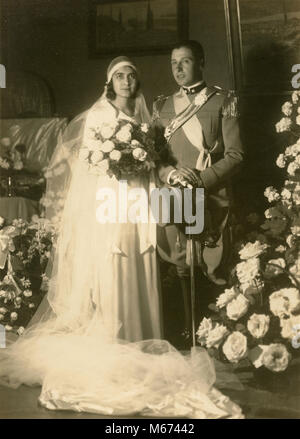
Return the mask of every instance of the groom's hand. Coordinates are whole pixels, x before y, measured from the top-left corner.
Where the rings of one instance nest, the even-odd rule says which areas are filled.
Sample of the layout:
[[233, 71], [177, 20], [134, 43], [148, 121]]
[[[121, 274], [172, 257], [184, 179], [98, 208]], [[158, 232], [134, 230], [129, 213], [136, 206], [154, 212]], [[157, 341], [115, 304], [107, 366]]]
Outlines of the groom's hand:
[[174, 170], [170, 176], [170, 184], [173, 185], [178, 183], [182, 185], [182, 186], [186, 186], [190, 185], [196, 188], [199, 184], [199, 176], [197, 175], [197, 171], [187, 167], [181, 167], [181, 168]]

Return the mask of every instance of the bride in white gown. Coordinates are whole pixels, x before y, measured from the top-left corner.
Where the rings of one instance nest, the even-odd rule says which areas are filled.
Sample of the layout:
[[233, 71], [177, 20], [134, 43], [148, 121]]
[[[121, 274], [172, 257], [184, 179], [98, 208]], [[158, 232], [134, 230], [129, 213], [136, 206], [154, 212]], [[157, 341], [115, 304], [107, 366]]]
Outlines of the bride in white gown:
[[[100, 188], [111, 188], [121, 197], [117, 178], [90, 172], [79, 156], [80, 147], [91, 141], [90, 132], [95, 126], [122, 119], [137, 123], [150, 122], [149, 116], [143, 96], [140, 92], [135, 65], [126, 57], [119, 57], [111, 62], [107, 74], [107, 86], [103, 95], [89, 110], [76, 118], [69, 126], [54, 155], [54, 164], [63, 158], [67, 159], [72, 174], [65, 182], [66, 194], [47, 297], [49, 308], [36, 324], [30, 326], [14, 344], [0, 352], [0, 383], [17, 388], [20, 384], [41, 385], [40, 403], [50, 409], [84, 411], [109, 415], [125, 415], [137, 413], [147, 416], [174, 416], [196, 418], [243, 418], [239, 407], [213, 387], [216, 378], [213, 363], [203, 348], [193, 349], [191, 355], [183, 356], [166, 341], [162, 340], [159, 274], [157, 269], [155, 225], [150, 220], [146, 223], [130, 222], [101, 224], [96, 216], [99, 201], [96, 195]], [[153, 171], [148, 177], [136, 176], [127, 182], [128, 189], [133, 187], [142, 188], [149, 194], [155, 183]]]

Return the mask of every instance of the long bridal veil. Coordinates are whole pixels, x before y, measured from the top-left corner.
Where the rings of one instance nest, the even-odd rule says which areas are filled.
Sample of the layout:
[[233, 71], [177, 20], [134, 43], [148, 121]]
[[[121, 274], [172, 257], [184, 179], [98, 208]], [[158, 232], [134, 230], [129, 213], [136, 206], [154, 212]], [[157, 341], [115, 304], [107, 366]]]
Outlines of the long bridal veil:
[[[49, 409], [84, 411], [108, 415], [119, 415], [139, 413], [146, 416], [174, 416], [196, 418], [243, 418], [240, 408], [214, 388], [216, 376], [213, 362], [203, 348], [196, 348], [188, 355], [184, 356], [166, 341], [157, 339], [134, 342], [126, 342], [117, 338], [120, 323], [116, 320], [108, 321], [103, 319], [102, 302], [94, 295], [95, 290], [106, 295], [111, 286], [105, 272], [110, 266], [110, 256], [113, 252], [112, 244], [118, 244], [118, 233], [122, 234], [122, 228], [117, 232], [106, 227], [101, 232], [93, 214], [96, 209], [96, 191], [101, 177], [86, 172], [86, 168], [77, 158], [87, 116], [87, 111], [73, 121], [60, 141], [49, 170], [48, 194], [60, 192], [56, 199], [58, 206], [50, 205], [46, 215], [56, 218], [59, 224], [59, 235], [55, 244], [52, 271], [47, 299], [50, 306], [47, 312], [41, 315], [14, 344], [0, 352], [0, 383], [16, 388], [22, 384], [42, 386], [39, 402]], [[111, 117], [106, 103], [101, 99], [96, 103], [103, 117]], [[64, 207], [59, 221], [58, 217], [62, 203]], [[146, 119], [139, 109], [141, 122]], [[58, 169], [63, 162], [63, 169]]]

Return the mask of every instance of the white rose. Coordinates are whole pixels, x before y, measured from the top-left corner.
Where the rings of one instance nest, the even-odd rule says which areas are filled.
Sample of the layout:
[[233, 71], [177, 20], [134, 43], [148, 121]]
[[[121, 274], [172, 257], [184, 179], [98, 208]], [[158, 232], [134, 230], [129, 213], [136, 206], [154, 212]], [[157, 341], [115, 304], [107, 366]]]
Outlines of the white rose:
[[300, 321], [300, 315], [296, 315], [298, 316], [291, 316], [290, 318], [286, 319], [281, 319], [280, 321], [281, 329], [282, 327], [281, 333], [282, 337], [288, 339], [293, 340], [294, 337], [299, 333]]
[[10, 315], [10, 319], [13, 321], [17, 320], [18, 318], [18, 314], [16, 312], [12, 312]]
[[85, 142], [84, 147], [88, 148], [89, 151], [95, 151], [101, 149], [102, 142], [98, 139], [86, 139]]
[[254, 314], [256, 313], [252, 314], [247, 323], [247, 327], [251, 335], [256, 338], [261, 338], [265, 336], [269, 329], [270, 319], [270, 317], [266, 315], [262, 314]]
[[240, 287], [240, 288], [245, 296], [254, 295], [252, 294], [257, 294], [263, 291], [265, 286], [263, 281], [258, 277], [259, 278], [255, 278], [253, 281], [241, 284]]
[[238, 278], [241, 283], [248, 283], [254, 280], [259, 275], [260, 263], [259, 259], [254, 257], [238, 264], [237, 263], [236, 269], [236, 273]]
[[298, 225], [293, 225], [295, 226], [291, 226], [291, 230], [293, 235], [298, 236], [300, 236], [300, 226]]
[[241, 332], [237, 331], [235, 331], [228, 337], [223, 346], [223, 350], [224, 354], [229, 361], [233, 363], [238, 363], [239, 361], [247, 356], [247, 339]]
[[273, 259], [269, 260], [266, 266], [265, 272], [265, 276], [269, 279], [270, 279], [282, 273], [284, 268], [286, 267], [286, 263], [284, 259], [283, 258], [279, 258], [277, 259]]
[[108, 140], [107, 140], [102, 144], [100, 149], [105, 153], [110, 153], [115, 147], [114, 143], [112, 141]]
[[142, 132], [147, 133], [149, 129], [149, 125], [146, 123], [142, 123], [141, 126], [141, 131], [144, 131]]
[[290, 116], [292, 114], [293, 104], [290, 102], [285, 102], [282, 106], [282, 113], [287, 116]]
[[137, 160], [142, 161], [144, 161], [145, 160], [147, 156], [147, 152], [144, 149], [140, 148], [135, 148], [132, 153], [134, 158]]
[[206, 338], [213, 327], [212, 321], [211, 319], [203, 318], [196, 333], [197, 334], [199, 343], [204, 344], [205, 344], [205, 342]]
[[281, 168], [284, 168], [286, 165], [286, 160], [284, 156], [284, 154], [280, 154], [277, 159], [276, 161], [276, 165]]
[[216, 305], [218, 308], [222, 308], [224, 307], [235, 298], [237, 297], [237, 294], [233, 287], [230, 289], [225, 289], [224, 293], [223, 293], [217, 298]]
[[131, 141], [131, 146], [133, 149], [141, 146], [141, 143], [138, 141], [134, 139]]
[[270, 370], [274, 372], [280, 372], [286, 370], [290, 361], [291, 356], [284, 345], [279, 343], [275, 343], [269, 345], [264, 351], [262, 357], [262, 362], [265, 367]]
[[26, 297], [31, 297], [32, 295], [32, 291], [27, 289], [23, 291], [23, 295]]
[[109, 156], [111, 160], [118, 161], [121, 159], [122, 153], [118, 150], [115, 150], [111, 151]]
[[243, 294], [239, 294], [237, 297], [227, 304], [226, 309], [227, 316], [232, 320], [236, 321], [244, 315], [245, 315], [248, 310], [250, 302], [246, 298]]
[[300, 114], [298, 114], [296, 118], [296, 124], [299, 125], [300, 125]]
[[131, 136], [131, 132], [128, 128], [122, 127], [118, 133], [116, 134], [116, 138], [121, 142], [127, 143], [131, 140], [132, 134]]
[[110, 123], [112, 124], [103, 124], [103, 125], [100, 132], [102, 137], [105, 139], [110, 139], [115, 133], [117, 126], [117, 124]]
[[5, 137], [1, 138], [1, 144], [5, 147], [10, 147], [11, 143], [11, 141], [9, 137]]
[[297, 163], [293, 162], [292, 162], [288, 165], [287, 170], [288, 174], [292, 176], [295, 176], [296, 171], [299, 169], [299, 165]]
[[240, 257], [242, 260], [246, 260], [251, 258], [256, 257], [263, 253], [268, 247], [268, 245], [260, 243], [259, 241], [255, 241], [255, 243], [248, 242], [247, 244], [243, 246], [241, 250], [239, 252]]
[[276, 125], [276, 130], [278, 133], [287, 131], [291, 128], [292, 124], [292, 123], [291, 119], [287, 117], [283, 117]]
[[270, 186], [272, 187], [267, 187], [264, 192], [264, 196], [267, 198], [270, 203], [274, 201], [278, 201], [280, 198], [280, 197], [277, 191], [274, 187]]
[[211, 348], [213, 347], [218, 348], [220, 345], [225, 336], [229, 334], [229, 333], [228, 329], [223, 325], [219, 325], [218, 322], [215, 327], [208, 333], [206, 341], [206, 346], [207, 348]]
[[103, 157], [103, 153], [100, 151], [94, 151], [91, 156], [91, 162], [94, 164], [96, 164], [102, 161], [104, 156]]
[[269, 299], [271, 312], [276, 316], [281, 318], [292, 313], [300, 310], [300, 295], [299, 291], [295, 288], [285, 288], [275, 292], [270, 295]]
[[89, 156], [89, 150], [86, 148], [81, 148], [79, 152], [79, 159], [83, 161], [87, 160]]
[[296, 240], [295, 235], [294, 237], [291, 233], [291, 235], [288, 235], [287, 239], [286, 237], [286, 241], [288, 245], [290, 248], [294, 245]]
[[35, 307], [35, 304], [33, 303], [29, 303], [28, 307], [31, 309]]

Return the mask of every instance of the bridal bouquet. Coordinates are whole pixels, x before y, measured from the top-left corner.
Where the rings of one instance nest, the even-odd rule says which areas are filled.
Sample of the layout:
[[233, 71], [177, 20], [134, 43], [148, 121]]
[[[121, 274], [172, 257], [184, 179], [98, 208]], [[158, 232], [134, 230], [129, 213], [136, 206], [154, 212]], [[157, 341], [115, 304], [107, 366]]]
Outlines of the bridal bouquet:
[[[219, 358], [236, 364], [246, 359], [256, 368], [264, 367], [274, 372], [283, 372], [288, 366], [292, 358], [300, 354], [300, 92], [293, 92], [291, 101], [282, 106], [283, 117], [276, 125], [276, 132], [288, 134], [291, 143], [277, 159], [277, 166], [285, 170], [287, 178], [282, 188], [267, 187], [264, 194], [271, 205], [265, 212], [265, 220], [258, 230], [252, 231], [239, 250], [239, 261], [232, 272], [231, 287], [225, 290], [210, 307], [213, 312], [212, 317], [203, 319], [197, 332], [199, 343], [208, 348], [213, 355]], [[248, 221], [253, 222], [255, 214], [252, 214]]]
[[155, 162], [159, 159], [158, 144], [155, 132], [148, 124], [144, 123], [140, 125], [129, 121], [122, 119], [104, 123], [92, 129], [88, 138], [79, 151], [79, 158], [87, 164], [89, 171], [95, 174], [102, 175], [108, 174], [110, 176], [114, 175], [117, 179], [149, 173], [156, 166]]

